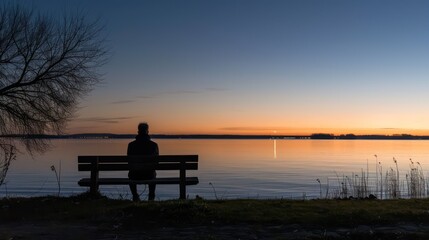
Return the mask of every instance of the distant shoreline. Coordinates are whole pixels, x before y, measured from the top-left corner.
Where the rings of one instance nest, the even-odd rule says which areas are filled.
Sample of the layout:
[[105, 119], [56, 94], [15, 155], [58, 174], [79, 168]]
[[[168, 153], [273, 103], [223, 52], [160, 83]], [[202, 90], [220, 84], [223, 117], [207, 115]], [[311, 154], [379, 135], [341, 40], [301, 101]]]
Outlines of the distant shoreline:
[[[152, 134], [151, 137], [155, 139], [235, 139], [239, 140], [252, 139], [309, 139], [332, 140], [429, 140], [429, 136], [418, 136], [406, 134], [390, 135], [354, 135], [354, 134], [338, 135], [328, 134], [322, 133], [307, 135], [244, 135], [222, 134], [218, 135], [214, 134]], [[121, 134], [99, 133], [86, 133], [84, 134], [51, 135], [4, 135], [0, 137], [15, 138], [47, 139], [131, 139], [135, 138], [136, 134]]]

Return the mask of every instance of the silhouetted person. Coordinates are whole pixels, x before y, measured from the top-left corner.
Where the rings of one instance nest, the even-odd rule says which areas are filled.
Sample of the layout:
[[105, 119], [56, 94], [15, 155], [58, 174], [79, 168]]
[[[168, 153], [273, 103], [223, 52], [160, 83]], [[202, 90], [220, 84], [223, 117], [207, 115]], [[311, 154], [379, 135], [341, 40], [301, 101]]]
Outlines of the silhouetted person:
[[[157, 143], [150, 140], [149, 131], [149, 127], [147, 123], [140, 123], [138, 126], [138, 134], [135, 141], [129, 143], [128, 146], [127, 155], [131, 156], [134, 155], [147, 155], [151, 156], [155, 155], [159, 155], [159, 151]], [[128, 174], [129, 179], [136, 180], [147, 180], [152, 179], [156, 177], [156, 170], [130, 170]], [[133, 196], [133, 201], [139, 201], [139, 195], [137, 192], [137, 188], [136, 184], [130, 184], [130, 189]], [[155, 184], [149, 184], [149, 191], [148, 200], [154, 200], [155, 196], [155, 192], [156, 186]]]

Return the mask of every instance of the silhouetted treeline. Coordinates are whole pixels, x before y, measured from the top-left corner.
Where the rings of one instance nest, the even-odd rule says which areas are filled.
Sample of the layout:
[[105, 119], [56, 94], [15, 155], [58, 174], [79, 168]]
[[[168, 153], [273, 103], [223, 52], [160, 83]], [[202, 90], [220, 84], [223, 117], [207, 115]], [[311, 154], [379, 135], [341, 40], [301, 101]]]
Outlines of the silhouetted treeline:
[[384, 139], [389, 140], [387, 139], [396, 140], [394, 139], [403, 140], [428, 140], [429, 138], [429, 136], [416, 136], [408, 134], [404, 134], [384, 135], [360, 135], [349, 134], [345, 135], [340, 135], [336, 138], [341, 139]]
[[309, 137], [312, 139], [359, 139], [378, 140], [382, 139], [389, 140], [420, 140], [429, 140], [429, 136], [416, 136], [408, 134], [404, 134], [384, 135], [363, 135], [347, 134], [343, 134], [336, 136], [334, 134], [318, 133], [317, 134], [313, 134]]
[[312, 139], [333, 139], [336, 137], [332, 134], [320, 133], [315, 133], [317, 134], [313, 134], [309, 137]]

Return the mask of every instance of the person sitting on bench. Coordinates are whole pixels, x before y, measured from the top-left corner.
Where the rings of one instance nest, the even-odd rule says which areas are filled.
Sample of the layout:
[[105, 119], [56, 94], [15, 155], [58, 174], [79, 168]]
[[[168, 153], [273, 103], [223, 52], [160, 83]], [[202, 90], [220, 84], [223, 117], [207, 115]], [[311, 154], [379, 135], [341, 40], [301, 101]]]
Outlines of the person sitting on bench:
[[[149, 125], [146, 123], [140, 123], [138, 126], [138, 136], [137, 134], [136, 139], [128, 144], [127, 154], [128, 156], [139, 155], [139, 156], [144, 155], [159, 155], [159, 149], [157, 143], [150, 140], [149, 131]], [[129, 179], [134, 180], [148, 180], [152, 179], [156, 177], [156, 170], [130, 170], [128, 174]], [[130, 184], [130, 189], [133, 196], [133, 201], [140, 201], [139, 195], [137, 192], [137, 184]], [[155, 194], [156, 184], [149, 184], [149, 189], [148, 200], [152, 202], [155, 198]]]

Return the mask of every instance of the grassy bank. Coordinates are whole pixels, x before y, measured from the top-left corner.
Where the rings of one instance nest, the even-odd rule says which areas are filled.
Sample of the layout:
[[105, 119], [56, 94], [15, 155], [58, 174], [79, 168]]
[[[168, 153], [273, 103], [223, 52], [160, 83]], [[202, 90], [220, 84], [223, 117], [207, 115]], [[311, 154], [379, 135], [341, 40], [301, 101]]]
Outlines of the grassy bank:
[[39, 223], [56, 221], [64, 223], [95, 224], [102, 227], [119, 226], [123, 228], [138, 228], [143, 226], [158, 227], [168, 226], [252, 224], [299, 224], [305, 226], [336, 227], [347, 227], [359, 225], [378, 225], [402, 222], [406, 223], [429, 224], [429, 199], [389, 200], [311, 200], [303, 201], [281, 200], [235, 200], [213, 201], [201, 200], [146, 202], [135, 203], [125, 200], [113, 200], [102, 197], [94, 199], [83, 196], [63, 198], [49, 197], [0, 199], [0, 224], [4, 223], [35, 222]]
[[49, 197], [0, 199], [0, 239], [60, 239], [64, 240], [73, 239], [268, 239], [418, 239], [429, 239], [429, 199], [387, 200], [308, 200], [304, 201], [290, 200], [207, 200], [200, 199], [181, 201], [177, 200], [133, 203], [127, 200], [114, 200], [103, 197], [93, 198], [83, 195], [66, 198]]

